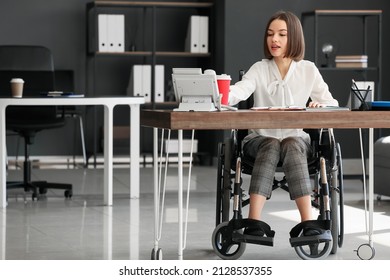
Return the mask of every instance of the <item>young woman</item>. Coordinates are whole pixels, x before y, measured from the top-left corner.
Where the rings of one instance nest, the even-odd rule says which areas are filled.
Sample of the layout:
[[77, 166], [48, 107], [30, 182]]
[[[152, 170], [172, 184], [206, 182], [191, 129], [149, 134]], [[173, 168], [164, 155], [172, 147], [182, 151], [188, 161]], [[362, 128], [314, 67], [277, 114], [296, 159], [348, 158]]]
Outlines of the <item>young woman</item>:
[[[244, 76], [242, 80], [231, 86], [231, 91], [229, 95], [229, 104], [233, 105], [248, 98], [253, 94], [254, 106], [296, 106], [305, 107], [310, 97], [309, 107], [319, 107], [327, 105], [338, 106], [338, 102], [333, 98], [326, 84], [314, 63], [304, 60], [305, 43], [301, 24], [298, 18], [291, 12], [279, 11], [271, 17], [266, 28], [264, 38], [264, 54], [267, 58], [253, 64]], [[250, 200], [249, 219], [261, 220], [261, 215], [266, 199], [271, 195], [274, 176], [278, 163], [281, 162], [289, 188], [290, 198], [295, 201], [301, 217], [301, 222], [311, 220], [311, 184], [308, 171], [307, 158], [310, 152], [310, 137], [301, 129], [257, 129], [250, 132], [243, 142], [243, 151], [255, 159], [250, 185]], [[247, 228], [244, 233], [263, 235], [262, 231]], [[304, 233], [308, 235], [313, 234], [308, 232]]]

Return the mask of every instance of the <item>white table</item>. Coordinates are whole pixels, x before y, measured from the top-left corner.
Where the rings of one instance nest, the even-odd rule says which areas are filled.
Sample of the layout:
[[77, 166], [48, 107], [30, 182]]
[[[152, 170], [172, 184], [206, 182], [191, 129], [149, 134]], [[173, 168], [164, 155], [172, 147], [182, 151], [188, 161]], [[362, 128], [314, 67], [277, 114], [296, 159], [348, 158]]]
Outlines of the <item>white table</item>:
[[45, 106], [53, 105], [58, 106], [104, 106], [104, 200], [104, 204], [110, 207], [113, 203], [113, 113], [115, 105], [129, 105], [130, 109], [130, 133], [131, 137], [130, 146], [130, 198], [139, 198], [139, 186], [140, 176], [139, 165], [140, 143], [140, 105], [145, 102], [143, 97], [99, 97], [87, 98], [89, 97], [75, 98], [64, 97], [62, 98], [0, 98], [0, 184], [1, 188], [0, 193], [0, 207], [4, 209], [7, 205], [6, 196], [6, 113], [6, 108], [11, 105], [24, 106], [34, 105]]

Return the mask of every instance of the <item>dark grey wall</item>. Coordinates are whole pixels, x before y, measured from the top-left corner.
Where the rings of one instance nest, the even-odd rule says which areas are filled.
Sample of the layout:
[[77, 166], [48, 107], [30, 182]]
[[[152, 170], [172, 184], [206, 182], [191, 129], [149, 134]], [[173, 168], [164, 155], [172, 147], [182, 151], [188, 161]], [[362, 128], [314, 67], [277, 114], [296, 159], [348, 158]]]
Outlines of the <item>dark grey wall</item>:
[[[40, 0], [28, 1], [30, 0], [2, 0], [0, 3], [0, 44], [12, 45], [12, 44], [35, 45], [42, 45], [50, 48], [53, 54], [55, 67], [58, 69], [72, 69], [75, 73], [75, 82], [76, 90], [80, 92], [84, 92], [85, 84], [85, 43], [86, 39], [85, 22], [85, 4], [88, 0], [54, 0], [50, 1]], [[75, 146], [78, 154], [81, 150], [78, 142], [74, 147], [73, 139], [68, 136], [75, 134], [77, 142], [80, 138], [74, 130], [74, 123], [70, 118], [66, 128], [44, 131], [37, 135], [36, 144], [32, 148], [32, 154], [65, 154], [72, 153]], [[10, 155], [16, 152], [14, 144], [17, 138], [9, 136], [8, 141], [8, 152]], [[21, 147], [18, 153], [22, 153]]]

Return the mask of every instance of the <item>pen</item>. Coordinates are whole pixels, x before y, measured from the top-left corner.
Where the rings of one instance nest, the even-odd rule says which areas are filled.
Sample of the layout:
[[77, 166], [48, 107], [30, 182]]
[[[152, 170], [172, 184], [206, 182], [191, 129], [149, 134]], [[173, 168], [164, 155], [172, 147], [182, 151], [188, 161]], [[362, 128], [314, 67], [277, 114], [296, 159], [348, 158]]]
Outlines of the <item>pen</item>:
[[363, 96], [360, 91], [355, 82], [354, 79], [352, 79], [352, 83], [355, 88], [355, 90], [351, 89], [353, 90], [355, 94], [361, 102], [364, 102], [363, 97]]
[[366, 90], [365, 96], [364, 97], [364, 101], [365, 101], [370, 89], [370, 85], [369, 85]]

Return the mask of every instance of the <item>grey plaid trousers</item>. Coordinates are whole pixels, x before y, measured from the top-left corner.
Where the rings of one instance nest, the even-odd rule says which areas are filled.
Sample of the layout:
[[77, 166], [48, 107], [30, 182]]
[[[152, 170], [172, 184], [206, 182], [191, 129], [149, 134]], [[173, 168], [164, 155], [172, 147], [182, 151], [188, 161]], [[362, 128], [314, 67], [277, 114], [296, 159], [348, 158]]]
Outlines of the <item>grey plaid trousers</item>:
[[273, 183], [278, 162], [282, 162], [282, 166], [287, 182], [289, 188], [290, 198], [293, 200], [300, 197], [311, 194], [312, 188], [309, 176], [307, 158], [311, 152], [310, 140], [306, 140], [301, 137], [288, 137], [281, 140], [271, 137], [260, 136], [252, 137], [243, 145], [243, 153], [255, 159], [250, 184], [249, 193], [254, 193], [262, 195], [269, 198], [271, 196]]

